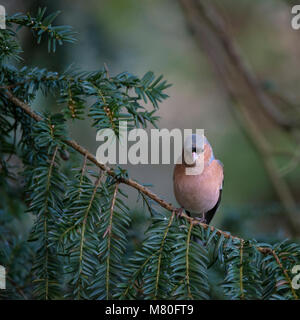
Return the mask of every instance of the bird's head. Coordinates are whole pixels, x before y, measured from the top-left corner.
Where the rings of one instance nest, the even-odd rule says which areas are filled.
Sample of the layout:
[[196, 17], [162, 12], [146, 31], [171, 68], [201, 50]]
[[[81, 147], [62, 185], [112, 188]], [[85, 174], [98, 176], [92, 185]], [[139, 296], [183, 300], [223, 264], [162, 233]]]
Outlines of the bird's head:
[[194, 134], [192, 134], [186, 138], [183, 149], [183, 161], [186, 166], [191, 166], [191, 167], [195, 166], [198, 162], [202, 161], [204, 165], [209, 162], [213, 155], [212, 149], [207, 139], [204, 135]]

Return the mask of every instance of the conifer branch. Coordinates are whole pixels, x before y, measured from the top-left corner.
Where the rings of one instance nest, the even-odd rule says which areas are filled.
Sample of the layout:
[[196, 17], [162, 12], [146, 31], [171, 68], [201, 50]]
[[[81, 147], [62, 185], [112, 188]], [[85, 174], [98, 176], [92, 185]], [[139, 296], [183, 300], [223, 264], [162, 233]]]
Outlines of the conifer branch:
[[48, 242], [48, 224], [47, 226], [48, 220], [47, 222], [48, 210], [47, 208], [48, 204], [48, 197], [50, 186], [50, 180], [52, 175], [52, 171], [58, 149], [58, 147], [56, 147], [53, 154], [50, 165], [47, 179], [46, 192], [46, 196], [47, 194], [45, 201], [44, 224], [45, 244], [45, 248], [46, 252], [45, 257], [45, 269], [47, 273], [46, 278], [45, 281], [45, 299], [48, 300], [49, 283], [48, 272], [47, 272], [48, 268], [48, 249], [49, 245]]
[[185, 257], [186, 261], [186, 280], [188, 292], [188, 297], [192, 299], [193, 299], [193, 297], [191, 293], [190, 284], [189, 264], [189, 253], [190, 247], [191, 235], [192, 229], [194, 225], [193, 223], [190, 223], [186, 241], [186, 253]]
[[[118, 182], [126, 184], [134, 188], [156, 202], [162, 207], [171, 212], [177, 211], [177, 208], [173, 207], [172, 204], [168, 203], [164, 200], [159, 197], [147, 188], [133, 180], [129, 178], [118, 177]], [[113, 178], [117, 178], [115, 172], [109, 167], [97, 161], [94, 155], [90, 153], [90, 152], [73, 140], [64, 140], [65, 143], [78, 152], [84, 156], [90, 161]], [[215, 231], [220, 236], [224, 235], [224, 238], [241, 241], [244, 239], [232, 235], [228, 233], [214, 227], [201, 222], [190, 217], [186, 214], [182, 212], [181, 217], [187, 220], [195, 225], [197, 224], [206, 230], [206, 229], [210, 229], [213, 233]], [[31, 117], [37, 121], [41, 121], [42, 117], [37, 114], [31, 109], [29, 105], [25, 103], [13, 95], [10, 91], [6, 91], [5, 94], [10, 101], [16, 106], [22, 109]], [[256, 247], [260, 252], [264, 254], [272, 254], [272, 249], [265, 247]]]
[[173, 221], [175, 215], [175, 211], [173, 211], [170, 217], [169, 222], [165, 230], [161, 244], [161, 245], [158, 252], [158, 265], [156, 274], [155, 291], [154, 297], [156, 300], [158, 293], [159, 282], [160, 276], [161, 266], [162, 254], [166, 238]]
[[109, 282], [110, 272], [110, 268], [111, 240], [112, 234], [113, 218], [115, 203], [116, 201], [119, 184], [120, 183], [116, 183], [112, 199], [111, 204], [110, 212], [109, 223], [107, 228], [103, 236], [104, 239], [107, 235], [108, 237], [107, 252], [108, 252], [106, 260], [106, 279], [105, 283], [106, 289], [106, 298], [109, 299]]
[[134, 273], [131, 278], [129, 282], [128, 280], [128, 284], [125, 289], [122, 293], [121, 296], [122, 298], [126, 298], [131, 287], [133, 287], [134, 284], [139, 274], [143, 271], [145, 267], [149, 262], [157, 253], [159, 251], [156, 251], [147, 257], [147, 258]]
[[295, 299], [298, 300], [299, 298], [293, 287], [292, 282], [292, 281], [289, 276], [287, 271], [282, 264], [279, 257], [276, 253], [275, 250], [272, 250], [271, 252], [276, 261], [278, 265], [281, 269], [289, 285], [291, 291]]
[[101, 181], [102, 173], [101, 171], [95, 183], [95, 186], [90, 200], [87, 208], [85, 212], [84, 217], [82, 223], [81, 230], [80, 243], [80, 247], [79, 252], [80, 250], [79, 259], [79, 275], [78, 280], [80, 281], [79, 288], [77, 295], [78, 299], [80, 298], [81, 281], [81, 277], [80, 276], [82, 272], [83, 257], [83, 253], [85, 238], [86, 225], [88, 216], [94, 200], [96, 193]]

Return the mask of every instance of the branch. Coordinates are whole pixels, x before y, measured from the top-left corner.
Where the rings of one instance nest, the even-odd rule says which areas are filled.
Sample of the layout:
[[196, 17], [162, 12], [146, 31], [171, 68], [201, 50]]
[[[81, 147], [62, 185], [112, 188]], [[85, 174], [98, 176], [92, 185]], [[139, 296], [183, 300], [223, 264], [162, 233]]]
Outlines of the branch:
[[80, 297], [82, 286], [82, 281], [81, 277], [83, 269], [84, 261], [83, 262], [84, 256], [84, 251], [83, 253], [84, 248], [84, 244], [86, 239], [85, 236], [87, 220], [89, 213], [96, 195], [98, 187], [99, 187], [102, 175], [102, 172], [100, 172], [95, 184], [88, 206], [85, 212], [83, 221], [82, 222], [80, 238], [79, 254], [78, 263], [78, 280], [79, 288], [77, 294], [77, 298], [80, 299]]
[[[171, 212], [175, 212], [178, 210], [173, 205], [160, 198], [155, 194], [147, 188], [133, 180], [121, 177], [117, 177], [114, 171], [109, 167], [97, 161], [97, 160], [90, 152], [73, 140], [64, 140], [64, 144], [65, 143], [75, 150], [80, 153], [102, 170], [107, 174], [117, 179], [119, 183], [123, 183], [132, 187], [153, 200], [157, 203], [162, 207]], [[241, 241], [244, 239], [234, 236], [229, 233], [208, 225], [190, 217], [187, 214], [183, 213], [180, 216], [185, 219], [194, 225], [200, 225], [204, 229], [210, 229], [211, 233], [215, 231], [219, 236], [224, 236], [224, 238]], [[5, 93], [7, 97], [15, 106], [19, 107], [26, 112], [29, 116], [37, 121], [41, 121], [42, 117], [37, 114], [25, 103], [16, 97], [10, 92], [6, 91]], [[272, 254], [272, 250], [267, 247], [256, 247], [261, 253], [266, 254]]]
[[272, 250], [271, 253], [275, 259], [279, 267], [281, 268], [284, 275], [287, 280], [288, 283], [290, 287], [292, 293], [295, 299], [297, 300], [299, 299], [297, 294], [296, 293], [295, 289], [293, 288], [292, 281], [289, 276], [287, 271], [283, 266], [278, 256], [275, 251], [276, 250]]
[[155, 286], [155, 290], [154, 299], [157, 299], [159, 283], [160, 275], [161, 264], [163, 248], [165, 243], [166, 238], [173, 221], [175, 215], [175, 211], [174, 210], [170, 218], [166, 229], [165, 230], [161, 244], [159, 251], [158, 264], [156, 276]]
[[[168, 203], [162, 199], [145, 187], [136, 182], [131, 179], [127, 179], [122, 177], [118, 177], [116, 186], [114, 191], [113, 200], [111, 208], [111, 219], [119, 183], [124, 183], [134, 188], [143, 194], [147, 196], [172, 213], [167, 230], [170, 226], [177, 210], [172, 204]], [[85, 169], [87, 159], [88, 159], [103, 171], [116, 179], [115, 171], [107, 166], [97, 161], [97, 159], [88, 151], [73, 140], [65, 140], [64, 142], [78, 152], [84, 155], [84, 167]], [[190, 217], [184, 213], [179, 216], [189, 221], [190, 225], [188, 239], [190, 236], [193, 226], [200, 225], [204, 229], [210, 229], [211, 232], [214, 232], [218, 235], [228, 239], [238, 240], [242, 244], [244, 243], [244, 239], [232, 235], [214, 227], [208, 225]], [[298, 300], [298, 297], [291, 285], [291, 280], [287, 272], [283, 266], [274, 250], [268, 247], [254, 246], [261, 253], [265, 255], [273, 255], [278, 265], [282, 270], [291, 288], [294, 297]], [[9, 100], [22, 109], [30, 116], [37, 121], [41, 121], [43, 119], [32, 110], [29, 105], [20, 100], [10, 92], [5, 92]], [[95, 189], [93, 193], [93, 197], [101, 179], [101, 175], [95, 183]], [[163, 243], [167, 234], [166, 233], [164, 234]], [[187, 260], [187, 272], [189, 267]], [[189, 279], [189, 274], [187, 273], [187, 279]], [[126, 291], [127, 293], [129, 286]]]
[[[48, 255], [49, 257], [49, 250], [48, 239], [49, 235], [48, 224], [48, 214], [49, 208], [46, 206], [48, 206], [49, 198], [49, 193], [52, 173], [55, 162], [56, 154], [57, 156], [58, 147], [56, 147], [53, 155], [51, 161], [47, 178], [46, 195], [46, 199], [44, 204], [45, 210], [44, 214], [43, 215], [44, 221], [43, 226], [44, 224], [44, 230], [45, 236], [44, 234], [45, 240], [44, 238], [45, 244], [45, 262], [46, 266], [45, 269], [48, 270], [49, 260]], [[49, 280], [48, 271], [46, 276], [45, 283], [45, 299], [48, 300], [49, 298]]]
[[186, 277], [188, 293], [189, 298], [193, 299], [193, 297], [191, 293], [190, 284], [189, 264], [189, 255], [190, 245], [191, 235], [192, 229], [194, 224], [192, 223], [190, 223], [190, 224], [187, 236], [186, 245], [186, 252], [185, 256], [186, 262]]
[[111, 245], [112, 231], [113, 217], [114, 209], [118, 191], [119, 183], [116, 183], [113, 195], [110, 209], [110, 213], [109, 224], [103, 236], [104, 239], [108, 234], [108, 238], [107, 251], [108, 252], [106, 260], [106, 279], [105, 283], [106, 289], [106, 298], [109, 299], [109, 281], [110, 267]]

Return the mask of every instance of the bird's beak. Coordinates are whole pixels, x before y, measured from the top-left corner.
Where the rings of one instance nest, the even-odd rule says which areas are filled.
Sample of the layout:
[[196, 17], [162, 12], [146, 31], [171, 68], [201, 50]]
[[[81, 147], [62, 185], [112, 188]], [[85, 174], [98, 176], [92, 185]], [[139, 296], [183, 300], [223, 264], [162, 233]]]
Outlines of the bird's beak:
[[192, 156], [193, 162], [197, 160], [198, 156], [196, 152], [192, 152]]

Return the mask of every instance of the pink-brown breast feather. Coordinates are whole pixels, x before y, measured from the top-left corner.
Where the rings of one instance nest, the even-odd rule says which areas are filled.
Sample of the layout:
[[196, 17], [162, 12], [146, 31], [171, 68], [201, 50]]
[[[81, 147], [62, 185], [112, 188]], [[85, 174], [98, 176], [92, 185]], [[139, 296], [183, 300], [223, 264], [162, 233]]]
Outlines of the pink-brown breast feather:
[[180, 205], [189, 211], [200, 214], [205, 213], [214, 207], [218, 200], [221, 187], [222, 189], [223, 177], [223, 167], [217, 160], [213, 160], [209, 165], [204, 168], [203, 172], [199, 175], [185, 175], [185, 167], [182, 163], [175, 166], [173, 180], [174, 178], [174, 192], [176, 199]]

